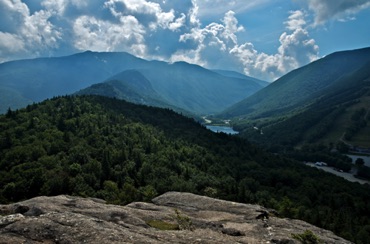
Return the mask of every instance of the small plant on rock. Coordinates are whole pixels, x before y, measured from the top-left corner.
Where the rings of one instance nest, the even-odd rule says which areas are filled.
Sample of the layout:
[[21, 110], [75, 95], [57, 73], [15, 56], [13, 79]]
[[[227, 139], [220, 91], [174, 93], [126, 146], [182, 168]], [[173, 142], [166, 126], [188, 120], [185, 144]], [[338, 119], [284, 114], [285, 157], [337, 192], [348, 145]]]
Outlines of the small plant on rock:
[[304, 244], [318, 244], [323, 242], [312, 232], [313, 231], [307, 230], [300, 234], [292, 234], [292, 237], [297, 240]]
[[188, 216], [182, 215], [178, 209], [175, 209], [175, 213], [176, 215], [175, 217], [176, 219], [180, 230], [194, 230], [194, 227], [191, 220]]

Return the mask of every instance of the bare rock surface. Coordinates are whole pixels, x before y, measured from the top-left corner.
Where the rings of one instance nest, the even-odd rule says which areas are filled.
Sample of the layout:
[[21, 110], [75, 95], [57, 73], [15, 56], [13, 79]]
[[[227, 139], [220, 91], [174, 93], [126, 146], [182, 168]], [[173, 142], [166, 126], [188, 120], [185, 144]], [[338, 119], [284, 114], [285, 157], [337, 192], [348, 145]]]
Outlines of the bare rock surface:
[[[324, 243], [350, 243], [329, 231], [321, 229], [301, 221], [276, 217], [268, 210], [256, 205], [244, 204], [220, 200], [188, 193], [169, 192], [153, 199], [153, 203], [136, 202], [123, 206], [110, 205], [99, 199], [75, 197], [62, 195], [51, 197], [38, 197], [18, 203], [7, 205], [0, 205], [0, 243], [60, 243], [64, 244], [73, 243], [221, 243], [300, 243], [292, 238], [292, 234], [300, 234], [307, 230], [311, 231]], [[177, 228], [174, 230], [169, 230], [168, 226]], [[159, 227], [153, 223], [159, 223]]]

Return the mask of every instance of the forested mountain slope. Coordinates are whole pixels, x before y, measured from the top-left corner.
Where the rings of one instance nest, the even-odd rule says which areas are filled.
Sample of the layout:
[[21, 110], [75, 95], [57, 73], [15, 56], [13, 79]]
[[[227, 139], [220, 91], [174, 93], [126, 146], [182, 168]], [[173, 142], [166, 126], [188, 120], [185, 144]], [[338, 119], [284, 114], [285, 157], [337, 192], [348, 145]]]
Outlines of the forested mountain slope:
[[170, 191], [182, 191], [204, 194], [219, 198], [243, 202], [258, 203], [264, 206], [277, 209], [282, 216], [303, 219], [318, 226], [329, 229], [342, 236], [353, 241], [369, 240], [370, 236], [366, 229], [370, 224], [370, 187], [348, 182], [340, 178], [306, 166], [298, 162], [268, 153], [237, 137], [213, 133], [191, 119], [184, 117], [169, 110], [136, 105], [116, 99], [92, 96], [76, 96], [55, 98], [17, 111], [9, 110], [6, 115], [0, 115], [0, 199], [2, 203], [16, 201], [40, 195], [50, 195], [65, 194], [105, 198], [109, 202], [122, 204], [137, 200], [147, 200], [158, 194]]
[[[333, 145], [345, 143], [350, 149], [359, 151], [366, 150], [360, 148], [370, 148], [370, 62], [359, 69], [349, 74], [344, 75], [336, 81], [336, 85], [316, 93], [316, 97], [312, 97], [296, 111], [289, 113], [284, 113], [280, 116], [273, 116], [270, 118], [251, 120], [239, 120], [235, 121], [235, 128], [243, 131], [243, 135], [251, 140], [267, 145], [284, 145], [288, 146], [301, 145], [307, 143], [322, 143], [327, 145], [331, 144]], [[258, 131], [254, 127], [260, 128]]]
[[334, 89], [343, 76], [348, 76], [370, 62], [370, 48], [361, 49], [334, 53], [291, 72], [280, 78], [268, 86], [237, 104], [236, 104], [225, 110], [222, 114], [223, 117], [229, 117], [266, 118], [294, 110], [311, 102], [309, 101], [320, 96], [323, 90]]
[[[180, 62], [171, 64], [159, 61], [149, 61], [138, 58], [126, 53], [101, 53], [90, 51], [69, 56], [54, 58], [43, 58], [15, 61], [0, 64], [0, 94], [6, 94], [6, 96], [0, 96], [0, 113], [4, 113], [9, 108], [19, 108], [31, 103], [36, 102], [59, 95], [71, 94], [95, 84], [107, 81], [118, 80], [120, 84], [120, 96], [134, 102], [139, 102], [144, 96], [148, 99], [145, 103], [156, 107], [160, 96], [160, 103], [168, 103], [172, 106], [186, 110], [192, 113], [205, 114], [219, 112], [235, 103], [240, 101], [263, 87], [257, 79], [239, 78], [224, 76], [196, 65]], [[146, 90], [136, 89], [133, 86], [135, 82], [146, 82], [153, 90], [150, 95], [157, 94], [150, 99]], [[125, 76], [121, 73], [130, 70], [137, 70], [143, 77], [138, 78], [137, 73], [135, 78], [128, 74]], [[107, 89], [107, 85], [98, 85], [93, 88], [96, 94], [98, 87]]]
[[243, 137], [268, 147], [285, 147], [300, 146], [304, 144], [321, 143], [335, 147], [338, 143], [347, 145], [349, 149], [360, 151], [369, 150], [370, 146], [370, 121], [370, 48], [352, 51], [335, 53], [290, 73], [228, 110], [233, 115], [232, 109], [235, 113], [243, 112], [232, 120], [233, 127], [242, 133]]

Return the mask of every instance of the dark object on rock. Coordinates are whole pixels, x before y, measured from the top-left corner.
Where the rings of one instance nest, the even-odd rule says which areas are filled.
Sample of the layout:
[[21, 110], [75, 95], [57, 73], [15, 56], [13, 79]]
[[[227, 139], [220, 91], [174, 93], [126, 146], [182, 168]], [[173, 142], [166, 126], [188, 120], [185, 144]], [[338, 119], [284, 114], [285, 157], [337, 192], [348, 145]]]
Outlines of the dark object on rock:
[[279, 240], [273, 239], [272, 238], [271, 243], [280, 244], [295, 244], [294, 240], [286, 239], [281, 239]]
[[230, 228], [226, 228], [228, 229], [222, 229], [222, 233], [225, 234], [232, 236], [245, 236], [245, 234], [238, 230]]
[[30, 209], [22, 215], [27, 216], [40, 216], [41, 214], [45, 214], [44, 213], [40, 208], [36, 207], [31, 207], [31, 209]]
[[261, 220], [265, 219], [269, 219], [269, 212], [264, 210], [257, 210], [257, 212], [261, 212], [261, 214], [260, 214], [255, 218], [258, 219], [263, 219]]
[[27, 206], [20, 205], [15, 205], [14, 212], [14, 213], [18, 213], [23, 214], [27, 212], [27, 210], [28, 212], [30, 208]]

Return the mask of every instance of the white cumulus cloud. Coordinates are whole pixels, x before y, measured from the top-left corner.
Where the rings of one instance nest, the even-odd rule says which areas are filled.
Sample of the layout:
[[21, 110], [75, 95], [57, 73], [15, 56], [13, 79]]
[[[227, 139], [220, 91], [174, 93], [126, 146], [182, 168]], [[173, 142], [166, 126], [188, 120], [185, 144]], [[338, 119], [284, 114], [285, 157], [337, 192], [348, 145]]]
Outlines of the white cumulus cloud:
[[190, 32], [182, 34], [179, 39], [180, 42], [190, 42], [194, 44], [196, 48], [185, 50], [180, 50], [173, 54], [170, 61], [179, 61], [179, 59], [187, 60], [189, 62], [196, 63], [202, 65], [208, 65], [210, 60], [209, 55], [216, 54], [223, 55], [219, 52], [225, 52], [230, 45], [234, 45], [238, 42], [236, 33], [244, 31], [244, 26], [238, 25], [238, 21], [235, 17], [235, 13], [232, 11], [228, 11], [222, 20], [222, 23], [212, 23], [203, 28], [197, 25], [190, 30]]
[[297, 29], [303, 28], [306, 24], [306, 22], [304, 18], [304, 12], [299, 10], [295, 10], [297, 11], [291, 11], [290, 13], [291, 15], [289, 16], [287, 21], [285, 21], [286, 27], [289, 30], [293, 30], [293, 31]]
[[0, 46], [0, 62], [5, 61], [4, 57], [9, 56], [11, 56], [15, 53], [25, 52], [25, 44], [22, 39], [21, 39], [16, 35], [8, 33], [0, 32], [0, 41], [1, 39]]
[[164, 11], [159, 3], [143, 0], [109, 0], [103, 4], [104, 6], [109, 9], [114, 16], [117, 17], [128, 15], [134, 15], [132, 16], [141, 15], [147, 15], [149, 20], [148, 26], [153, 30], [157, 29], [158, 27], [164, 29], [169, 29], [174, 31], [179, 28], [183, 26], [184, 22], [183, 14], [176, 18], [174, 10]]
[[81, 16], [75, 20], [73, 27], [75, 38], [74, 44], [76, 48], [82, 50], [105, 51], [129, 51], [135, 55], [142, 57], [146, 51], [146, 47], [144, 43], [145, 38], [144, 37], [145, 31], [143, 27], [134, 16], [121, 16], [119, 24], [115, 24], [108, 21], [97, 19], [95, 17], [87, 16]]
[[305, 27], [306, 23], [304, 19], [304, 12], [300, 11], [292, 11], [290, 15], [285, 23], [286, 25], [287, 32], [282, 33], [279, 39], [280, 45], [278, 48], [277, 53], [272, 55], [268, 55], [262, 52], [258, 52], [254, 47], [252, 43], [246, 43], [242, 45], [236, 45], [230, 52], [242, 62], [244, 66], [244, 72], [249, 75], [257, 77], [261, 77], [267, 80], [273, 80], [290, 71], [318, 59], [319, 48], [314, 39], [310, 38], [308, 31]]
[[179, 50], [171, 56], [171, 60], [174, 61], [184, 60], [209, 67], [239, 69], [248, 75], [271, 81], [292, 70], [313, 61], [318, 58], [319, 47], [309, 35], [305, 18], [306, 14], [302, 11], [299, 10], [290, 12], [288, 19], [284, 22], [286, 27], [286, 31], [282, 33], [279, 39], [280, 44], [275, 54], [269, 55], [263, 52], [259, 52], [252, 43], [248, 42], [242, 43], [238, 40], [238, 34], [246, 29], [239, 24], [234, 12], [229, 10], [219, 24], [214, 22], [203, 28], [198, 26], [191, 29], [192, 30], [180, 36], [180, 42], [193, 43], [195, 47], [185, 50]]
[[58, 47], [58, 42], [61, 38], [62, 34], [58, 27], [54, 26], [49, 20], [52, 15], [52, 13], [46, 10], [37, 11], [31, 14], [27, 5], [19, 0], [0, 0], [0, 8], [2, 16], [0, 18], [2, 23], [0, 31], [0, 39], [2, 44], [0, 44], [0, 61], [6, 61], [7, 59], [16, 58], [24, 56], [37, 56], [41, 53], [48, 52], [48, 50], [53, 49]]

